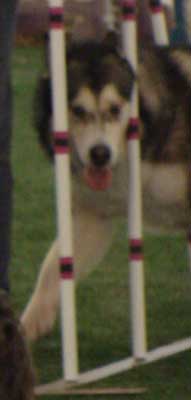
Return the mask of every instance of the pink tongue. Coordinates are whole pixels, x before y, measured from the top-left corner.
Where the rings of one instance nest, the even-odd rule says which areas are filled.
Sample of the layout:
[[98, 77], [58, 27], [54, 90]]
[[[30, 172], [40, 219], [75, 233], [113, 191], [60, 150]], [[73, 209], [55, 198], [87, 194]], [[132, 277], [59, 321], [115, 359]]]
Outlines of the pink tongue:
[[99, 169], [91, 167], [87, 168], [86, 168], [84, 172], [84, 179], [87, 184], [92, 190], [97, 191], [103, 191], [110, 187], [112, 180], [112, 173], [110, 169]]

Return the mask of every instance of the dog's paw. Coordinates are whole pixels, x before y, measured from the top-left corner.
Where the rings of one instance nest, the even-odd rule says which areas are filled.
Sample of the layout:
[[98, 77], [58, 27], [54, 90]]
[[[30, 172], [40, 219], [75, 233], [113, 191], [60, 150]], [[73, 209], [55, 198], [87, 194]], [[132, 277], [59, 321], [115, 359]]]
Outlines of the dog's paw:
[[33, 298], [24, 311], [21, 317], [21, 323], [25, 332], [26, 336], [28, 340], [33, 341], [42, 336], [48, 334], [52, 330], [56, 317], [57, 307], [57, 303], [51, 303], [50, 301], [46, 302], [45, 299], [37, 298]]

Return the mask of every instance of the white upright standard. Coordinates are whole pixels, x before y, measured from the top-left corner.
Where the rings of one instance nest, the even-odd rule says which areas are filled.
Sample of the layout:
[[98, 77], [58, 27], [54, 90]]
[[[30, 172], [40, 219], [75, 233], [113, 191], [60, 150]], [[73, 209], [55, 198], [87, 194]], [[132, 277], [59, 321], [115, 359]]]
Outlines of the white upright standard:
[[78, 373], [77, 344], [75, 295], [73, 261], [72, 234], [71, 199], [70, 174], [69, 145], [68, 120], [67, 89], [66, 66], [66, 54], [65, 37], [63, 0], [49, 0], [49, 7], [50, 29], [50, 49], [51, 71], [51, 77], [53, 100], [53, 131], [55, 155], [55, 165], [57, 204], [57, 218], [59, 249], [60, 279], [61, 305], [62, 344], [63, 356], [62, 354], [64, 377], [66, 381], [76, 381]]
[[[141, 170], [140, 166], [141, 160], [140, 152], [139, 123], [139, 107], [138, 86], [137, 81], [134, 86], [133, 96], [131, 104], [131, 117], [127, 133], [128, 174], [128, 226], [129, 248], [130, 287], [131, 324], [132, 328], [132, 338], [133, 354], [136, 359], [144, 359], [146, 352], [146, 332], [145, 309], [144, 269], [143, 260], [142, 220], [142, 206], [141, 183]], [[136, 1], [122, 1], [122, 47], [125, 57], [131, 64], [136, 75], [138, 71], [137, 27], [136, 14]]]

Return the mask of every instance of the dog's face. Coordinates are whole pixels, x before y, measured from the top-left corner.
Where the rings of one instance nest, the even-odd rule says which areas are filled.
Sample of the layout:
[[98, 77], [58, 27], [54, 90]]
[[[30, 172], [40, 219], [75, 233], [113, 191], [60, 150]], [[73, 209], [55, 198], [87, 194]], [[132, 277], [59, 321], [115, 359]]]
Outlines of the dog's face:
[[69, 55], [69, 68], [68, 73], [70, 113], [70, 129], [72, 148], [72, 161], [74, 168], [78, 170], [88, 186], [95, 190], [105, 190], [111, 186], [113, 169], [120, 163], [125, 153], [126, 147], [126, 131], [129, 119], [130, 101], [134, 78], [133, 72], [130, 67], [125, 61], [121, 59], [117, 53], [106, 46], [95, 44], [92, 46], [86, 44], [73, 50], [71, 55]]
[[[103, 190], [110, 186], [112, 177], [112, 170], [121, 160], [123, 156], [125, 148], [125, 134], [128, 122], [129, 114], [129, 104], [120, 94], [114, 85], [111, 83], [105, 85], [101, 91], [97, 94], [92, 91], [88, 86], [82, 86], [77, 95], [73, 100], [70, 115], [70, 130], [72, 137], [73, 148], [72, 155], [77, 158], [82, 169], [83, 176], [91, 188], [95, 190]], [[77, 161], [73, 159], [74, 163]]]

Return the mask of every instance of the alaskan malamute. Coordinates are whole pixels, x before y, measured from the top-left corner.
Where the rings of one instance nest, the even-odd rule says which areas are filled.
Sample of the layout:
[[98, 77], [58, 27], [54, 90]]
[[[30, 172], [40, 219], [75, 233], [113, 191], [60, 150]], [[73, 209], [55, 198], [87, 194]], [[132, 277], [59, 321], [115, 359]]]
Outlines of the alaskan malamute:
[[[73, 45], [68, 53], [68, 72], [69, 120], [71, 139], [71, 167], [73, 178], [73, 225], [76, 275], [77, 279], [82, 278], [101, 260], [110, 245], [113, 236], [115, 217], [125, 215], [128, 186], [127, 143], [126, 135], [130, 116], [130, 102], [135, 79], [139, 79], [140, 95], [142, 166], [142, 176], [144, 219], [145, 225], [154, 229], [186, 230], [189, 226], [189, 205], [191, 182], [188, 172], [191, 153], [190, 131], [191, 123], [191, 54], [189, 48], [143, 48], [140, 53], [140, 66], [137, 78], [131, 67], [118, 52], [114, 41], [105, 39], [102, 43], [91, 42]], [[33, 339], [51, 329], [56, 313], [59, 292], [58, 287], [59, 278], [57, 241], [55, 241], [44, 261], [38, 282], [32, 298], [23, 315], [22, 321], [29, 338]], [[49, 77], [42, 77], [38, 89], [38, 106], [36, 122], [41, 141], [50, 155], [53, 155], [51, 132], [51, 93]]]

